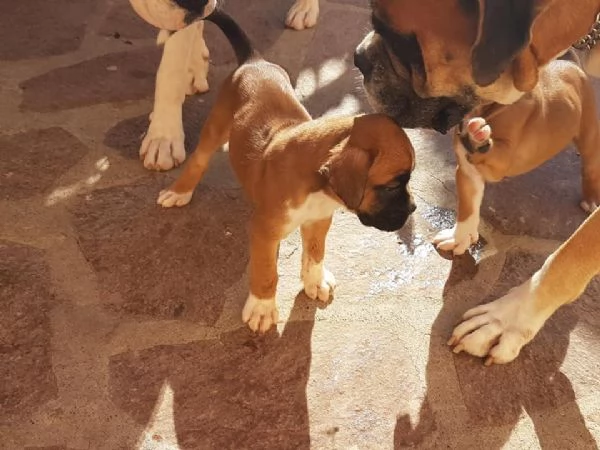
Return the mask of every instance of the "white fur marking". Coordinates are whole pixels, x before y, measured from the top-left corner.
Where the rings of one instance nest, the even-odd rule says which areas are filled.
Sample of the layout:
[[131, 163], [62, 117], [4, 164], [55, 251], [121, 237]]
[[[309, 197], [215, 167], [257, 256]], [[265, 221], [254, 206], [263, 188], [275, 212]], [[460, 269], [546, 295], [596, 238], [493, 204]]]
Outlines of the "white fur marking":
[[169, 208], [175, 206], [183, 206], [188, 204], [191, 200], [194, 191], [183, 193], [178, 193], [168, 190], [162, 190], [159, 194], [157, 201], [157, 205], [158, 204], [166, 208]]
[[314, 300], [318, 299], [325, 302], [328, 301], [331, 293], [335, 287], [336, 283], [335, 279], [332, 273], [325, 268], [323, 262], [317, 263], [309, 258], [303, 258], [303, 264], [301, 277], [304, 285], [304, 290], [307, 296]]
[[242, 312], [242, 318], [243, 322], [248, 324], [249, 328], [254, 331], [266, 332], [270, 329], [272, 325], [278, 322], [279, 315], [276, 303], [275, 298], [267, 299], [261, 299], [250, 293], [248, 297]]
[[342, 205], [332, 198], [323, 192], [319, 191], [308, 195], [304, 203], [298, 207], [288, 209], [288, 223], [285, 229], [285, 234], [288, 234], [300, 226], [300, 225], [325, 219], [329, 217]]

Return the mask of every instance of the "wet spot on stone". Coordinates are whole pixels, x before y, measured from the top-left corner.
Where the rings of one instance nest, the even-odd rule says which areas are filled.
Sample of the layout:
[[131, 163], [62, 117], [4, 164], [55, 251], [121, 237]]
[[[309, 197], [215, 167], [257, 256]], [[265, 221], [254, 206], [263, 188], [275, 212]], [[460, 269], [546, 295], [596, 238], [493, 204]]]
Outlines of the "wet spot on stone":
[[0, 423], [11, 423], [11, 417], [26, 417], [50, 400], [57, 397], [57, 386], [52, 367], [51, 348], [51, 334], [49, 314], [55, 300], [51, 291], [50, 276], [41, 251], [30, 247], [0, 240], [0, 299], [2, 299], [2, 314], [0, 314], [0, 399]]
[[[69, 66], [53, 70], [23, 82], [20, 86], [24, 91], [23, 98], [20, 108], [24, 111], [49, 112], [113, 102], [120, 102], [151, 98], [154, 92], [154, 84], [160, 56], [160, 49], [155, 47], [150, 47], [128, 52], [115, 53], [98, 57]], [[105, 67], [116, 66], [120, 70], [114, 71], [107, 71]]]
[[17, 200], [44, 194], [53, 186], [57, 178], [63, 174], [82, 159], [88, 150], [80, 141], [62, 128], [50, 128], [48, 129], [34, 130], [9, 136], [0, 136], [0, 198], [6, 200]]
[[[225, 291], [244, 275], [248, 259], [247, 226], [249, 215], [249, 206], [238, 190], [235, 199], [226, 196], [224, 191], [200, 185], [190, 205], [182, 208], [165, 209], [155, 204], [157, 194], [165, 186], [149, 182], [141, 185], [103, 189], [81, 198], [72, 208], [73, 219], [82, 251], [97, 273], [101, 287], [107, 294], [105, 307], [123, 314], [169, 319], [178, 318], [213, 325], [220, 316], [225, 300]], [[222, 232], [225, 227], [232, 231], [228, 237]]]

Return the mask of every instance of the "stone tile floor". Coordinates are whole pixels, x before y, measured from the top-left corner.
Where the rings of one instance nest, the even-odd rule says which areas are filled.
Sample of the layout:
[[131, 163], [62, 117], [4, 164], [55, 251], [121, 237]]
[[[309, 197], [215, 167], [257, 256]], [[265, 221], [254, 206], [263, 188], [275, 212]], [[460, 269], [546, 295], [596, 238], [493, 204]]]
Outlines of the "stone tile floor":
[[[532, 273], [549, 253], [585, 218], [577, 206], [580, 187], [579, 158], [571, 149], [533, 173], [488, 188], [484, 204], [484, 242], [468, 256], [446, 261], [428, 243], [435, 231], [450, 224], [455, 203], [452, 155], [448, 139], [429, 132], [411, 132], [418, 158], [413, 184], [419, 207], [411, 223], [396, 235], [363, 228], [351, 214], [338, 213], [330, 234], [327, 260], [339, 283], [334, 302], [323, 308], [299, 294], [299, 239], [295, 234], [281, 248], [279, 301], [282, 319], [277, 333], [255, 338], [239, 321], [246, 292], [247, 239], [245, 227], [249, 209], [230, 170], [225, 153], [218, 154], [193, 203], [184, 209], [163, 211], [155, 205], [156, 195], [177, 173], [148, 173], [137, 160], [137, 150], [152, 104], [154, 76], [161, 52], [154, 44], [155, 32], [135, 16], [125, 0], [0, 2], [0, 100], [0, 447], [7, 449], [287, 449], [387, 449], [407, 447], [426, 449], [593, 449], [600, 439], [600, 280], [595, 280], [577, 304], [561, 309], [513, 365], [484, 368], [478, 359], [451, 353], [444, 343], [461, 314], [469, 307], [499, 295]], [[352, 51], [370, 25], [366, 0], [322, 0], [321, 21], [315, 30], [292, 32], [282, 28], [288, 2], [230, 0], [225, 7], [236, 16], [265, 55], [289, 69], [301, 98], [314, 116], [368, 110], [351, 59]], [[205, 35], [212, 54], [211, 93], [187, 99], [184, 112], [188, 149], [192, 148], [220, 81], [233, 67], [233, 54], [223, 37], [210, 24]]]

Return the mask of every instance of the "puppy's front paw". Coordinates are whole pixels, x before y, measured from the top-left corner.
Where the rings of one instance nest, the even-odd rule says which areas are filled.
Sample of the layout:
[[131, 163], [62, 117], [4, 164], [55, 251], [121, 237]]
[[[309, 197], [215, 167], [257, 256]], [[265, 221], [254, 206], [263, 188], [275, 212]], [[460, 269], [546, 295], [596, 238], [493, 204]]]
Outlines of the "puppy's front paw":
[[325, 302], [329, 300], [331, 294], [335, 288], [336, 282], [333, 274], [326, 269], [321, 262], [321, 264], [313, 264], [303, 268], [301, 277], [304, 285], [304, 290], [307, 296], [313, 300], [318, 299]]
[[474, 356], [483, 357], [487, 356], [485, 365], [508, 363], [516, 358], [524, 345], [531, 341], [545, 322], [548, 316], [536, 306], [535, 296], [531, 292], [531, 283], [527, 282], [511, 291], [503, 297], [490, 303], [472, 308], [464, 314], [462, 323], [455, 328], [448, 344], [454, 347], [453, 351], [457, 353], [464, 351]]
[[452, 251], [454, 255], [463, 255], [469, 247], [478, 241], [479, 237], [477, 226], [468, 222], [458, 222], [453, 228], [442, 230], [434, 237], [433, 242], [439, 250], [448, 251]]
[[169, 208], [175, 206], [183, 206], [188, 204], [191, 200], [193, 193], [193, 191], [182, 193], [178, 193], [171, 190], [162, 190], [159, 195], [156, 203], [166, 208]]
[[286, 20], [286, 25], [291, 28], [298, 30], [302, 30], [306, 28], [310, 28], [316, 25], [319, 14], [319, 0], [296, 0], [288, 12]]
[[165, 116], [156, 111], [153, 114], [150, 125], [141, 145], [139, 152], [140, 158], [143, 162], [145, 168], [152, 170], [163, 171], [169, 170], [180, 165], [185, 160], [186, 156], [184, 144], [184, 135], [183, 126], [180, 118], [181, 114], [172, 116]]
[[272, 325], [277, 323], [279, 315], [275, 299], [259, 299], [251, 293], [248, 297], [242, 312], [242, 316], [243, 322], [248, 324], [249, 328], [253, 331], [259, 331], [263, 333], [269, 330]]
[[492, 142], [491, 137], [491, 127], [487, 123], [485, 119], [480, 117], [470, 118], [466, 123], [464, 121], [459, 128], [459, 135], [463, 145], [469, 153], [478, 152], [486, 152], [490, 147]]

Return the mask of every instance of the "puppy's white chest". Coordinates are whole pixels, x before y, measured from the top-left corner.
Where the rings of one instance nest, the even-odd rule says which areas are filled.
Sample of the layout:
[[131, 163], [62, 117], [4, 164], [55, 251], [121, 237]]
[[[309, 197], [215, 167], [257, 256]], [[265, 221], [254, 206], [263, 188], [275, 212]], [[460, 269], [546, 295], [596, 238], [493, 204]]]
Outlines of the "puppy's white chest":
[[288, 208], [288, 223], [285, 229], [286, 234], [291, 232], [302, 224], [313, 222], [325, 219], [331, 216], [337, 208], [338, 208], [342, 205], [321, 191], [309, 194], [303, 204], [296, 208]]

